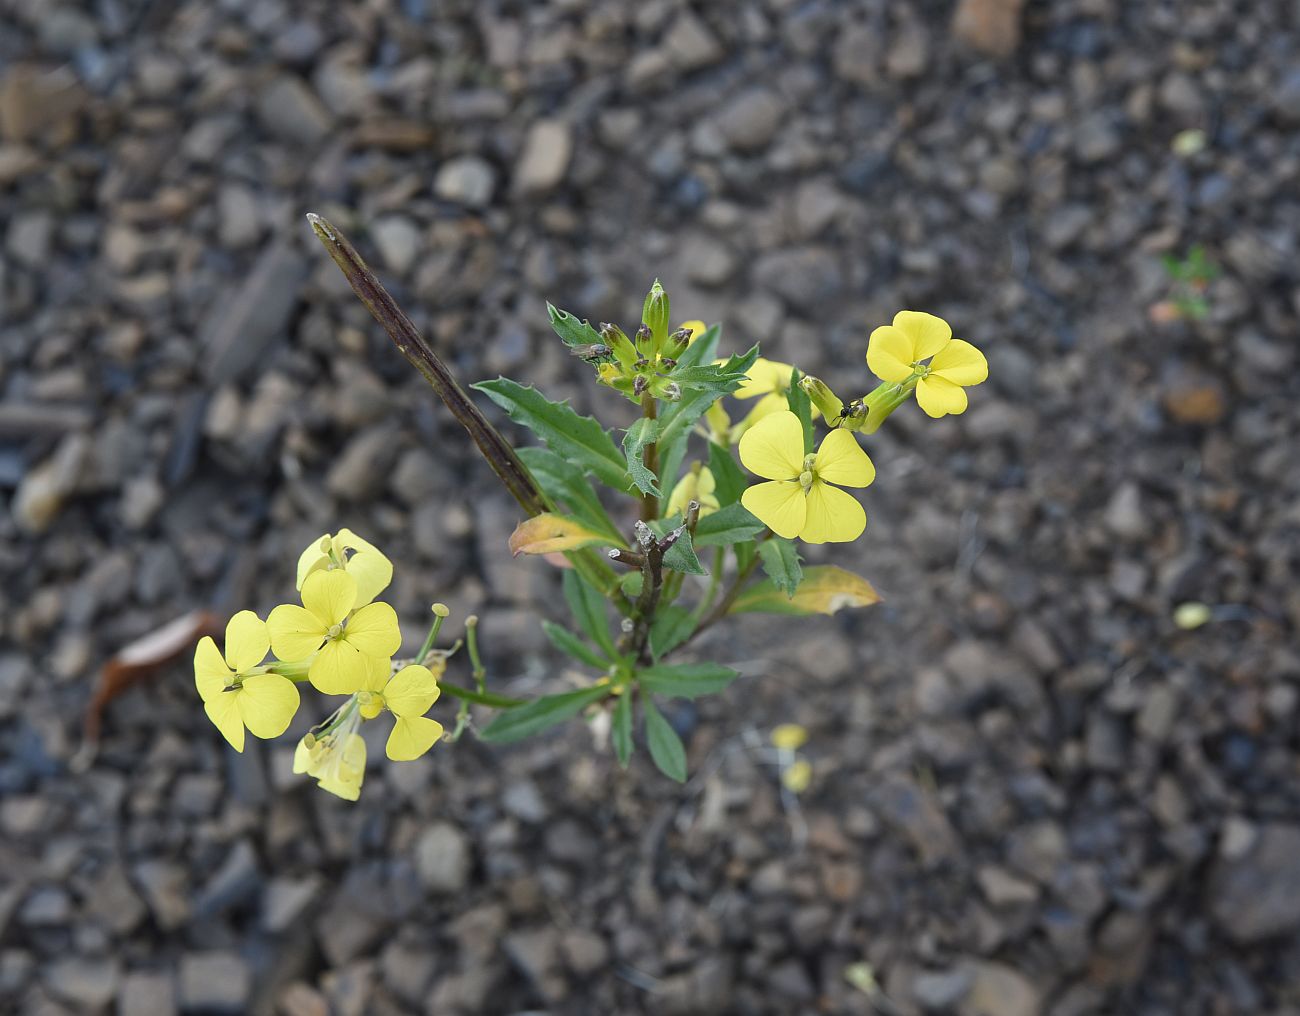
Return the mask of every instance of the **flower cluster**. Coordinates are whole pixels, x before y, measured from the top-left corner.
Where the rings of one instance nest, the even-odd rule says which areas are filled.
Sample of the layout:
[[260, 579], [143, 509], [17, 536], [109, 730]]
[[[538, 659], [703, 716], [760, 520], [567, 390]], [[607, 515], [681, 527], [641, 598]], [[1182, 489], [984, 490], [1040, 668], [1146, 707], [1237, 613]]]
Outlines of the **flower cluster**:
[[296, 682], [308, 681], [321, 694], [348, 697], [327, 719], [302, 737], [294, 755], [294, 772], [311, 774], [324, 790], [355, 801], [365, 775], [366, 746], [358, 731], [363, 721], [374, 719], [387, 710], [394, 719], [385, 754], [395, 762], [419, 758], [443, 737], [443, 725], [425, 715], [439, 697], [438, 680], [445, 666], [445, 655], [431, 651], [434, 633], [448, 610], [435, 604], [435, 629], [418, 658], [397, 669], [393, 659], [403, 640], [393, 606], [375, 599], [391, 582], [393, 565], [377, 548], [347, 529], [315, 540], [300, 556], [296, 578], [302, 604], [280, 604], [263, 620], [247, 609], [233, 616], [226, 628], [224, 652], [207, 636], [199, 642], [194, 659], [196, 685], [208, 716], [235, 750], [243, 751], [246, 730], [261, 738], [276, 738], [287, 730], [301, 702]]

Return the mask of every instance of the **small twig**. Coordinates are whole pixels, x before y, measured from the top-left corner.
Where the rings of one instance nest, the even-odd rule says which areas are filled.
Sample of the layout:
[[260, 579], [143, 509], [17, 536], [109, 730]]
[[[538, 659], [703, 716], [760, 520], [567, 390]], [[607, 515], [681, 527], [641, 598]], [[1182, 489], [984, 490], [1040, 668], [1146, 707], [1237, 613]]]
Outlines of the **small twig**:
[[635, 552], [623, 550], [618, 548], [613, 548], [608, 551], [608, 557], [612, 560], [640, 571], [644, 566], [644, 556]]

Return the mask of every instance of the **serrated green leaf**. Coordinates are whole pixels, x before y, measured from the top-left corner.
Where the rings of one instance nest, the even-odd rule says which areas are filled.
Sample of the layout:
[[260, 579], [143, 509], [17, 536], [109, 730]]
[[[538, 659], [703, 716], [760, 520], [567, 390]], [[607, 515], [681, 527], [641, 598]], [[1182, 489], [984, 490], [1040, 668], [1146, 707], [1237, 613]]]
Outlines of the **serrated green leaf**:
[[609, 662], [570, 631], [562, 626], [543, 619], [542, 624], [545, 634], [554, 646], [574, 658], [593, 667], [603, 669], [607, 667]]
[[614, 443], [609, 433], [592, 417], [579, 415], [565, 402], [551, 402], [533, 387], [525, 387], [507, 378], [501, 378], [477, 383], [472, 387], [485, 393], [516, 422], [532, 430], [553, 452], [589, 473], [608, 486], [621, 491], [629, 491], [630, 484], [624, 457]]
[[649, 637], [652, 654], [657, 658], [662, 657], [690, 638], [699, 623], [691, 611], [679, 606], [669, 605], [658, 610]]
[[543, 490], [552, 500], [562, 502], [573, 515], [584, 520], [589, 525], [622, 542], [623, 537], [601, 503], [584, 471], [548, 449], [540, 446], [528, 446], [517, 450], [521, 459]]
[[574, 571], [565, 571], [562, 580], [563, 591], [571, 612], [581, 629], [611, 657], [617, 656], [612, 637], [609, 632], [605, 598]]
[[582, 711], [586, 706], [607, 696], [610, 692], [609, 685], [599, 685], [561, 694], [542, 697], [504, 712], [479, 733], [480, 740], [490, 743], [510, 743], [532, 735], [559, 724]]
[[663, 555], [663, 566], [672, 570], [694, 575], [704, 575], [708, 574], [699, 561], [692, 544], [692, 538], [689, 530], [683, 530], [671, 548]]
[[632, 697], [630, 689], [620, 696], [614, 710], [612, 720], [611, 738], [619, 765], [623, 768], [627, 768], [633, 749], [633, 721], [631, 701]]
[[710, 442], [709, 447], [709, 467], [714, 477], [716, 486], [715, 493], [722, 507], [736, 503], [749, 483], [747, 476], [741, 469], [730, 451]]
[[643, 452], [646, 446], [655, 441], [657, 435], [658, 419], [640, 418], [625, 433], [623, 441], [623, 449], [626, 460], [626, 469], [634, 484], [641, 493], [656, 496], [660, 495], [656, 475], [643, 464]]
[[767, 579], [746, 589], [738, 596], [729, 613], [758, 612], [802, 616], [820, 613], [830, 615], [845, 607], [865, 607], [879, 602], [881, 598], [868, 581], [837, 566], [812, 566], [803, 570], [803, 579], [793, 597], [789, 597]]
[[801, 373], [797, 368], [793, 368], [787, 398], [788, 407], [796, 416], [802, 425], [804, 441], [804, 455], [810, 454], [813, 450], [814, 432], [812, 424], [812, 406], [810, 398], [799, 384]]
[[687, 777], [685, 748], [680, 738], [660, 712], [649, 695], [642, 695], [642, 701], [646, 724], [646, 735], [651, 756], [657, 767], [666, 775], [677, 782], [684, 783]]
[[744, 371], [728, 371], [724, 365], [714, 364], [675, 368], [669, 376], [684, 390], [709, 392], [718, 397], [729, 394], [739, 388], [746, 376]]
[[[681, 400], [668, 406], [660, 418], [659, 440], [661, 444], [669, 444], [689, 429], [717, 398], [712, 392], [696, 392], [686, 393]], [[744, 354], [731, 356], [722, 368], [728, 373], [746, 373], [758, 356], [759, 348], [756, 344]], [[693, 353], [703, 337], [689, 347], [686, 355]]]
[[756, 545], [764, 570], [776, 588], [786, 593], [792, 599], [802, 578], [802, 570], [796, 545], [791, 541], [777, 536]]
[[659, 665], [637, 670], [637, 680], [643, 688], [650, 692], [672, 698], [687, 698], [692, 699], [722, 691], [740, 675], [735, 670], [713, 663], [689, 663], [672, 665]]
[[733, 503], [699, 520], [696, 530], [695, 541], [696, 546], [710, 546], [727, 545], [750, 540], [765, 529], [765, 525], [739, 503]]
[[546, 306], [552, 328], [568, 347], [601, 343], [601, 335], [585, 320], [579, 320], [575, 315], [558, 309], [548, 302]]

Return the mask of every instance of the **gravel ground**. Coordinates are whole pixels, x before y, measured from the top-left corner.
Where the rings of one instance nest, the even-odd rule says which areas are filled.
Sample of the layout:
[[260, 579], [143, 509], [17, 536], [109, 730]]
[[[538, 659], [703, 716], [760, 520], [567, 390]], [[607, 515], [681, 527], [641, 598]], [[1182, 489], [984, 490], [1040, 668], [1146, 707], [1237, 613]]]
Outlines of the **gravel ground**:
[[[1064, 0], [1030, 3], [1001, 63], [974, 54], [950, 30], [950, 2], [567, 2], [0, 0], [0, 624], [0, 1010], [34, 1014], [955, 1013], [959, 1016], [1300, 1014], [1300, 498], [1297, 318], [1300, 313], [1300, 13], [1293, 2]], [[680, 316], [723, 320], [736, 346], [753, 341], [848, 391], [865, 385], [865, 335], [903, 306], [938, 312], [988, 352], [993, 372], [964, 416], [933, 423], [909, 406], [876, 438], [867, 535], [837, 556], [878, 583], [884, 606], [782, 629], [746, 619], [700, 647], [749, 675], [720, 699], [672, 716], [688, 739], [693, 781], [673, 786], [640, 758], [622, 774], [581, 725], [507, 751], [464, 742], [407, 766], [376, 764], [355, 807], [288, 775], [291, 739], [231, 754], [201, 712], [185, 665], [111, 702], [94, 764], [79, 765], [82, 716], [100, 665], [118, 646], [191, 608], [271, 607], [289, 594], [295, 555], [312, 536], [350, 524], [399, 563], [392, 598], [415, 637], [431, 599], [481, 614], [494, 682], [529, 694], [566, 680], [537, 626], [555, 575], [504, 550], [517, 514], [445, 414], [348, 292], [301, 218], [311, 209], [347, 228], [464, 379], [511, 373], [591, 409], [595, 394], [546, 328], [544, 298], [596, 319], [630, 320], [651, 277], [662, 276]], [[1220, 270], [1196, 319], [1160, 313], [1172, 287], [1160, 257], [1200, 245]], [[792, 808], [762, 747], [772, 725], [807, 725], [813, 784]], [[1182, 601], [1209, 603], [1214, 619], [1191, 632], [1171, 621]]]

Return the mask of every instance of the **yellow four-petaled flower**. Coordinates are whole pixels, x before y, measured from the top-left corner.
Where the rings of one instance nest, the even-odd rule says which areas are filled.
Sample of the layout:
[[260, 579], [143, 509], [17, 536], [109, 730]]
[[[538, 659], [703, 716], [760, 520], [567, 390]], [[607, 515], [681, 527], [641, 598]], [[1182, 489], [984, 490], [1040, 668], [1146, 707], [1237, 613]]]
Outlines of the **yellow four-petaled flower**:
[[933, 418], [963, 413], [969, 404], [964, 388], [979, 384], [988, 378], [988, 366], [985, 356], [969, 342], [952, 338], [952, 330], [946, 321], [934, 315], [915, 311], [902, 311], [895, 315], [892, 324], [876, 328], [871, 334], [866, 357], [869, 368], [883, 381], [902, 384], [916, 377], [916, 399], [923, 411]]
[[797, 537], [808, 543], [849, 542], [860, 536], [866, 525], [865, 512], [857, 500], [834, 485], [861, 488], [868, 486], [875, 477], [875, 468], [850, 431], [835, 430], [828, 434], [815, 454], [805, 454], [802, 423], [794, 413], [787, 410], [772, 413], [747, 430], [738, 447], [741, 460], [748, 470], [770, 481], [751, 486], [742, 494], [742, 505], [779, 536], [790, 539]]
[[300, 703], [300, 696], [293, 682], [283, 676], [267, 672], [262, 665], [270, 645], [266, 624], [251, 611], [245, 610], [233, 615], [226, 628], [224, 653], [218, 649], [209, 635], [200, 640], [195, 651], [194, 664], [196, 685], [208, 716], [231, 745], [238, 751], [243, 751], [246, 728], [261, 739], [276, 738], [286, 730]]

